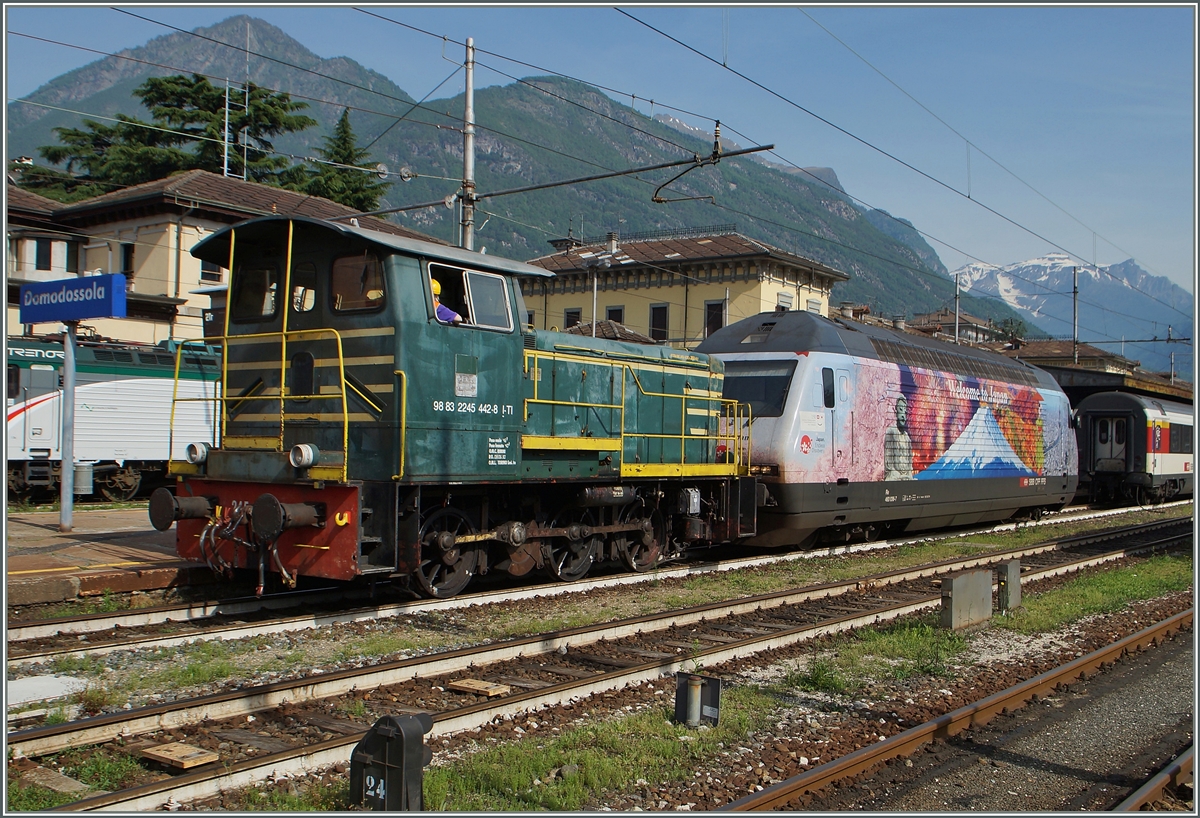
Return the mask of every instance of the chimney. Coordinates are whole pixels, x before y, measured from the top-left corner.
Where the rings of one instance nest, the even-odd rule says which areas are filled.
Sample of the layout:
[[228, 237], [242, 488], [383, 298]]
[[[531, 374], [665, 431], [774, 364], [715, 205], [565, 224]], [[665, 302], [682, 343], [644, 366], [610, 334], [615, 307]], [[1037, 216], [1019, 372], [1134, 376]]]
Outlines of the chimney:
[[904, 330], [906, 327], [906, 321], [904, 316], [898, 316], [893, 319], [893, 327], [898, 330]]
[[609, 232], [607, 235], [607, 249], [609, 253], [615, 255], [618, 248], [618, 232]]

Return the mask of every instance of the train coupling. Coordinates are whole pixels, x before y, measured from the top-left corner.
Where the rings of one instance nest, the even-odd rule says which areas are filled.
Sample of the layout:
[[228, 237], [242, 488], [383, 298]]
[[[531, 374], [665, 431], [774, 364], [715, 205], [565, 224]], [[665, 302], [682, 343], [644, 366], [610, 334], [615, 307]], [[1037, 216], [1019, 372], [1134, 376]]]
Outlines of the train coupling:
[[254, 534], [262, 541], [271, 542], [276, 539], [286, 530], [308, 526], [323, 528], [325, 524], [325, 503], [283, 503], [270, 493], [264, 493], [256, 500], [252, 508], [251, 523]]

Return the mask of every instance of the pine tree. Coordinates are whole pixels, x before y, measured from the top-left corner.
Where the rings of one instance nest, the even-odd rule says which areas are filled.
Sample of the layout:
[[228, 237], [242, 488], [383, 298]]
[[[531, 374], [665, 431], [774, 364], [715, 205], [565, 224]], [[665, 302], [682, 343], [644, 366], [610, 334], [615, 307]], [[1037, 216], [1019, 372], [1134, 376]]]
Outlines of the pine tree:
[[349, 119], [349, 110], [345, 109], [331, 136], [324, 137], [325, 146], [317, 151], [321, 161], [308, 160], [315, 167], [287, 173], [281, 183], [284, 187], [315, 196], [326, 198], [360, 211], [371, 211], [377, 209], [379, 200], [387, 189], [388, 183], [376, 179], [369, 167], [369, 150], [358, 147]]
[[154, 118], [149, 123], [119, 113], [115, 126], [84, 119], [82, 128], [54, 128], [61, 144], [40, 147], [37, 152], [50, 163], [63, 164], [69, 177], [52, 178], [48, 175], [28, 175], [21, 185], [62, 201], [74, 200], [91, 191], [105, 192], [120, 186], [134, 185], [167, 177], [174, 172], [199, 169], [222, 174], [227, 160], [230, 175], [242, 176], [244, 163], [250, 180], [274, 184], [291, 164], [288, 158], [274, 155], [273, 137], [310, 128], [317, 121], [298, 112], [308, 107], [307, 103], [291, 101], [289, 94], [272, 92], [250, 84], [248, 106], [244, 88], [230, 94], [228, 109], [229, 146], [226, 156], [226, 92], [198, 74], [150, 78], [133, 91]]

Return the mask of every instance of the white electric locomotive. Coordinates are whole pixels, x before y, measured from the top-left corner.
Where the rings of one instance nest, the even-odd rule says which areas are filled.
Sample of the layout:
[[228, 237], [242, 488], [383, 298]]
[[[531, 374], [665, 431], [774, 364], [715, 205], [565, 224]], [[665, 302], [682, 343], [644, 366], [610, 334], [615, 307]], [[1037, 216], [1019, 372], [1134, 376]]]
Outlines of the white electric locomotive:
[[1106, 392], [1090, 395], [1079, 402], [1075, 414], [1080, 450], [1080, 493], [1094, 502], [1157, 502], [1193, 494], [1194, 461], [1193, 448], [1194, 409], [1189, 405], [1123, 392]]
[[[95, 492], [112, 501], [129, 500], [149, 484], [166, 478], [166, 463], [173, 457], [182, 458], [188, 442], [213, 434], [220, 351], [207, 345], [187, 346], [179, 363], [180, 381], [175, 382], [177, 344], [165, 342], [158, 346], [82, 341], [76, 350], [76, 380], [74, 426], [74, 460], [92, 466]], [[57, 491], [61, 476], [62, 376], [64, 353], [62, 341], [11, 335], [7, 340], [7, 491], [16, 499], [49, 498]], [[194, 399], [175, 404], [175, 438], [171, 439], [172, 402], [174, 397]], [[210, 402], [193, 402], [206, 397]]]
[[759, 510], [758, 534], [750, 543], [769, 546], [804, 545], [817, 540], [851, 541], [898, 533], [1039, 515], [1043, 509], [1059, 509], [1072, 499], [1078, 483], [1077, 447], [1068, 399], [1053, 378], [1039, 369], [1001, 355], [861, 323], [831, 319], [811, 313], [783, 311], [756, 315], [715, 332], [696, 349], [724, 360], [724, 396], [749, 405], [752, 431], [751, 473], [757, 475], [768, 493]]

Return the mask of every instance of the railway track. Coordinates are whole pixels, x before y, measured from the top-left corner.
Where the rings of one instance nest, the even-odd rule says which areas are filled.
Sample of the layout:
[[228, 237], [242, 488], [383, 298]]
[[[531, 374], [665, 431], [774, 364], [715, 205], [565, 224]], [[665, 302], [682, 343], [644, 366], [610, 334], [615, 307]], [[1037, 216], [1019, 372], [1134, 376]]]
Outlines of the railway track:
[[[700, 662], [707, 666], [790, 645], [818, 636], [884, 621], [940, 605], [939, 577], [958, 571], [1021, 559], [1024, 583], [1191, 539], [1191, 521], [1176, 522], [1174, 531], [1141, 532], [1141, 543], [1117, 547], [1097, 542], [1022, 548], [839, 583], [730, 601], [391, 663], [357, 671], [344, 671], [109, 716], [9, 734], [9, 750], [16, 756], [34, 757], [70, 748], [115, 742], [162, 741], [166, 736], [198, 746], [244, 737], [247, 718], [254, 717], [256, 730], [321, 723], [331, 737], [316, 741], [291, 733], [295, 745], [283, 750], [246, 753], [260, 757], [234, 761], [227, 757], [207, 768], [78, 802], [71, 809], [126, 810], [155, 809], [171, 797], [180, 803], [212, 796], [217, 789], [243, 786], [266, 777], [344, 762], [375, 716], [419, 709], [433, 712], [433, 737], [466, 730], [516, 712], [528, 711], [654, 679]], [[503, 690], [495, 696], [455, 694], [450, 685], [465, 678]], [[337, 703], [372, 701], [373, 718], [360, 721], [345, 718]]]
[[[932, 539], [926, 536], [822, 548], [807, 551], [691, 563], [644, 573], [627, 573], [566, 584], [558, 583], [476, 592], [445, 600], [410, 600], [345, 609], [346, 596], [363, 598], [368, 591], [317, 591], [204, 603], [159, 606], [109, 614], [97, 614], [10, 624], [7, 630], [9, 668], [126, 650], [164, 648], [203, 640], [243, 638], [254, 635], [278, 634], [346, 623], [378, 620], [528, 598], [589, 591], [598, 588], [745, 569], [801, 559], [813, 559], [899, 546]], [[1125, 514], [1126, 509], [1099, 511], [1041, 520], [1042, 525]], [[954, 532], [952, 537], [1015, 530], [1016, 523]], [[298, 609], [305, 612], [289, 615], [286, 611]]]
[[[1029, 703], [1079, 679], [1089, 677], [1128, 654], [1157, 643], [1193, 625], [1194, 609], [1189, 609], [1094, 652], [920, 725], [910, 728], [879, 743], [873, 744], [722, 806], [721, 811], [756, 811], [802, 809], [809, 806], [802, 800], [836, 782], [878, 769], [889, 760], [904, 758], [936, 740], [949, 738], [969, 728], [985, 725], [998, 715], [1020, 709]], [[1161, 795], [1165, 787], [1176, 784], [1191, 771], [1191, 748], [1113, 810], [1134, 812]]]

